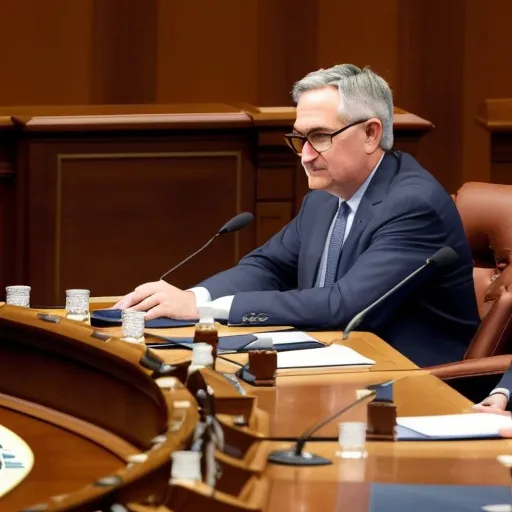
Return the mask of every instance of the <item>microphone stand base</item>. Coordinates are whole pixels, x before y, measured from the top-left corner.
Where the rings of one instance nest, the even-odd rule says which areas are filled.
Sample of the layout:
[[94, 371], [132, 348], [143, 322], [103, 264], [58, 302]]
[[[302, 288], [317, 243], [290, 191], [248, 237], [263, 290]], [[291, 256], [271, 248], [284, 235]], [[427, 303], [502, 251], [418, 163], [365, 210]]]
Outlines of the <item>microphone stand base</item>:
[[267, 460], [272, 463], [276, 464], [296, 466], [313, 466], [328, 465], [332, 464], [332, 461], [323, 457], [307, 452], [303, 452], [299, 455], [296, 454], [294, 450], [284, 450], [282, 451], [275, 451], [270, 453]]

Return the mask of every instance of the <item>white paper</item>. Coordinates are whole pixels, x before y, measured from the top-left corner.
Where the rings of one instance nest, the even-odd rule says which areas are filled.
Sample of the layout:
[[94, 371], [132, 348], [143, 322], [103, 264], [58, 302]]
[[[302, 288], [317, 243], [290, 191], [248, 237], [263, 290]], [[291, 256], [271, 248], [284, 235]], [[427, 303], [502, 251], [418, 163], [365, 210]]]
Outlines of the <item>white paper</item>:
[[405, 417], [401, 417], [397, 418], [397, 424], [411, 429], [424, 435], [436, 437], [455, 437], [492, 436], [497, 435], [501, 427], [512, 427], [512, 420], [510, 417], [497, 414], [485, 413], [469, 413], [467, 414], [462, 414], [431, 416]]
[[376, 362], [367, 358], [350, 348], [340, 345], [332, 344], [332, 345], [320, 348], [297, 350], [278, 352], [277, 357], [277, 361], [278, 369], [291, 368], [321, 367], [334, 366], [348, 366], [371, 365]]
[[259, 333], [253, 334], [259, 339], [260, 337], [265, 338], [271, 337], [274, 345], [290, 343], [318, 342], [319, 341], [308, 334], [304, 332], [298, 331], [284, 331], [282, 332], [269, 332]]

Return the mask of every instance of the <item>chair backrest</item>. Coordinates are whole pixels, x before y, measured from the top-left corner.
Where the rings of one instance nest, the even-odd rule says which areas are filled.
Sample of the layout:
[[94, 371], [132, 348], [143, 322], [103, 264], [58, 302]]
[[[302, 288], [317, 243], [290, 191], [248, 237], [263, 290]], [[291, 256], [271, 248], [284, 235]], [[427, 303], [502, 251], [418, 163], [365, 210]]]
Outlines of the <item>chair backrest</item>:
[[453, 197], [462, 219], [466, 236], [469, 242], [473, 256], [475, 289], [479, 313], [482, 323], [473, 341], [466, 354], [465, 358], [483, 357], [501, 354], [509, 352], [512, 344], [512, 292], [502, 293], [512, 282], [512, 219], [512, 186], [508, 185], [470, 182], [463, 185]]

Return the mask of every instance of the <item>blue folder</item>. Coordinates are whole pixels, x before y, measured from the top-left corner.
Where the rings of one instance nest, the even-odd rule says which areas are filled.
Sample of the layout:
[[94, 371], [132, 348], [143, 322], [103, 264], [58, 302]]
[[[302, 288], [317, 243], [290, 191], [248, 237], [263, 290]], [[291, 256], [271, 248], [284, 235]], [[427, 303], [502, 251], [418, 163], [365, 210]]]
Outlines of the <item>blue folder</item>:
[[485, 505], [498, 504], [511, 504], [510, 486], [494, 485], [475, 485], [471, 486], [461, 485], [399, 484], [371, 483], [369, 512], [399, 512], [403, 511], [426, 512], [480, 512]]
[[[258, 339], [255, 335], [249, 334], [244, 335], [219, 336], [218, 353], [226, 353], [247, 352], [251, 347], [247, 346]], [[192, 349], [193, 341], [193, 337], [160, 337], [150, 336], [146, 341], [146, 346], [157, 349], [189, 348]], [[325, 345], [317, 341], [296, 343], [292, 342], [281, 344], [277, 344], [273, 346], [277, 352], [283, 351], [303, 349], [318, 348]], [[150, 341], [157, 338], [163, 341], [154, 343]]]
[[[113, 327], [122, 325], [122, 310], [118, 309], [105, 309], [103, 310], [96, 310], [91, 313], [91, 325], [95, 327]], [[197, 320], [180, 320], [162, 317], [164, 318], [159, 318], [150, 320], [145, 323], [146, 328], [167, 328], [193, 326], [199, 321]]]

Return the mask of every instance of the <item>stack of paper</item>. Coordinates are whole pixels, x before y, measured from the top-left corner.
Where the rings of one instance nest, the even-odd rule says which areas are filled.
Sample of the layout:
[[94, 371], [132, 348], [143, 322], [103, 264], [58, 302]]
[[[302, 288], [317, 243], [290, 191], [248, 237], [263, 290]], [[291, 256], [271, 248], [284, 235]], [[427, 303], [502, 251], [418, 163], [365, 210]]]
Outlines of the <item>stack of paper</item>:
[[282, 352], [278, 352], [278, 375], [297, 373], [329, 373], [355, 367], [369, 367], [376, 362], [361, 355], [352, 349], [341, 345], [333, 344], [332, 345], [319, 348], [300, 350], [293, 350]]
[[498, 437], [500, 428], [507, 427], [512, 428], [512, 420], [509, 416], [487, 413], [469, 413], [467, 414], [462, 414], [431, 416], [405, 417], [401, 417], [397, 418], [398, 432], [398, 437], [414, 439], [414, 436], [405, 435], [406, 431], [400, 436], [400, 426], [416, 434], [418, 438], [435, 439], [468, 439]]
[[245, 346], [243, 350], [247, 350], [264, 347], [263, 345], [272, 344], [277, 351], [306, 349], [323, 347], [325, 345], [305, 332], [299, 331], [285, 331], [281, 332], [277, 332], [273, 332], [255, 333], [254, 335], [257, 339], [257, 340]]

